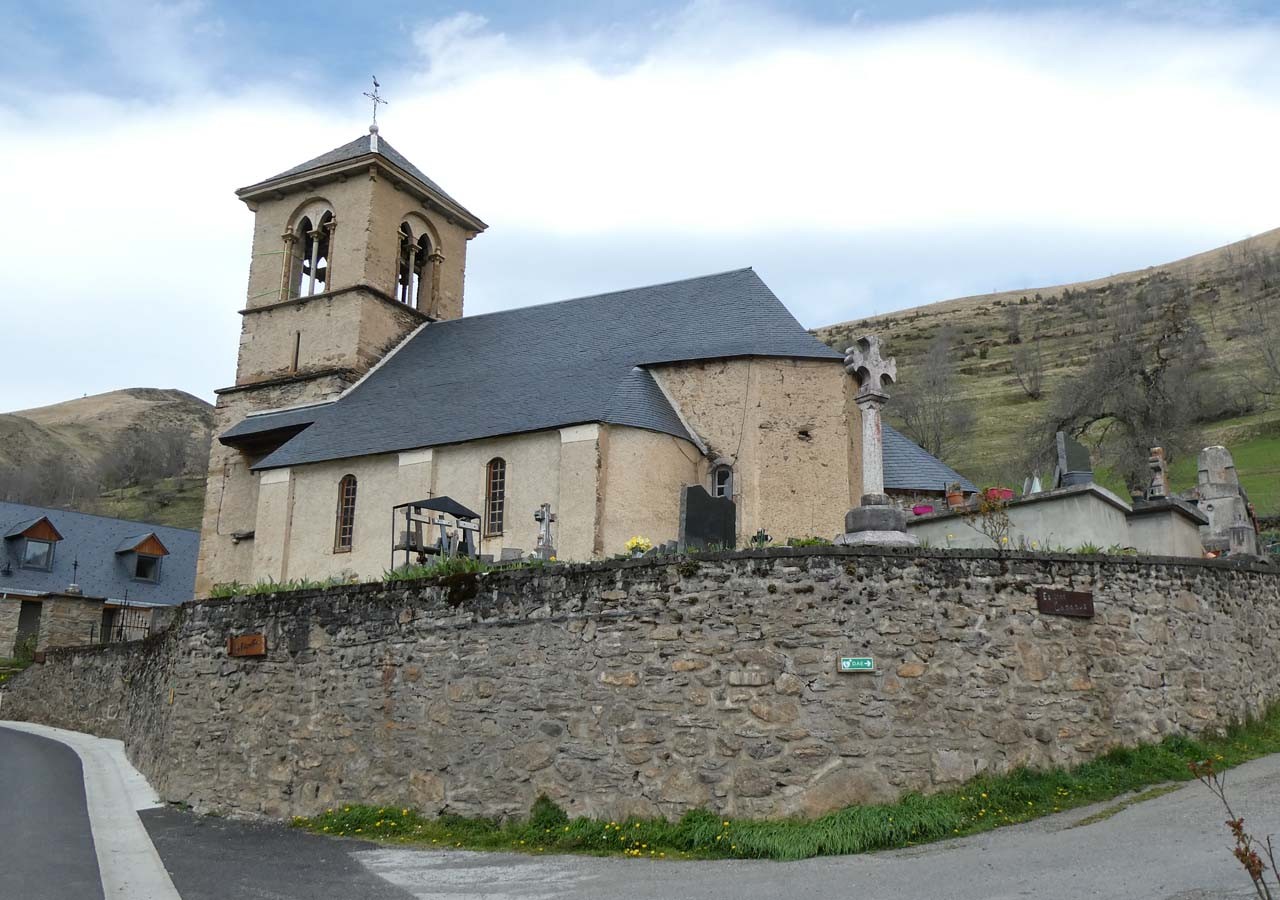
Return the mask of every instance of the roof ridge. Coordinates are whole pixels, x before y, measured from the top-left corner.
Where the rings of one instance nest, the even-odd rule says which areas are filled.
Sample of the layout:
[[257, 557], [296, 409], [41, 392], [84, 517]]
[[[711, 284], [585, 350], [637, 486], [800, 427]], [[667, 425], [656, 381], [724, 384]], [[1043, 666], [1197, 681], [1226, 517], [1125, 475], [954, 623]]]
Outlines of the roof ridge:
[[191, 529], [151, 522], [114, 517], [96, 513], [90, 513], [72, 509], [46, 507], [12, 501], [0, 500], [0, 507], [9, 506], [23, 507], [34, 510], [41, 510], [47, 513], [65, 513], [129, 524], [146, 526], [150, 528], [163, 528], [168, 530], [188, 532], [197, 535], [201, 534], [198, 529]]
[[641, 291], [727, 276], [747, 272], [755, 273], [752, 265], [718, 272], [676, 279], [645, 285], [641, 285], [566, 298], [470, 315], [429, 323], [435, 327], [526, 310], [541, 309], [558, 305], [613, 296], [637, 291]]

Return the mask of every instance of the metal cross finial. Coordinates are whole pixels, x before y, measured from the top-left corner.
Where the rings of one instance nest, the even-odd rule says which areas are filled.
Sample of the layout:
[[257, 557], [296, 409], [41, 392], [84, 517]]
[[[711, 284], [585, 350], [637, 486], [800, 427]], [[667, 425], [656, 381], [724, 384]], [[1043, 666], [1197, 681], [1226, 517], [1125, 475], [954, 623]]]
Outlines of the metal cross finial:
[[887, 396], [887, 387], [896, 381], [896, 360], [893, 356], [886, 359], [881, 356], [879, 337], [867, 334], [846, 350], [844, 363], [846, 371], [857, 380], [859, 387], [859, 396], [870, 395], [877, 395], [883, 398]]
[[373, 105], [373, 110], [371, 130], [376, 130], [377, 124], [376, 119], [378, 106], [382, 104], [384, 105], [388, 103], [380, 96], [378, 92], [380, 85], [375, 76], [371, 76], [373, 83], [373, 92], [363, 92], [363, 96], [369, 97]]

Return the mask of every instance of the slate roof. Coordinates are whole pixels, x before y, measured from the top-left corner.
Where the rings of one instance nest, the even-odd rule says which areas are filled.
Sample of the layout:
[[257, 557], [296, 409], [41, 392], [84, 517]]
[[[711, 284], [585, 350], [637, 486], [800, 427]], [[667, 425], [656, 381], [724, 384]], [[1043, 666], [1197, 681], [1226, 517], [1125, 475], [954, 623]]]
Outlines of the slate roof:
[[304, 428], [314, 422], [327, 403], [307, 406], [273, 412], [250, 415], [219, 436], [223, 443], [233, 445], [258, 436], [287, 429], [291, 430]]
[[944, 492], [948, 484], [958, 481], [965, 492], [977, 492], [977, 486], [886, 423], [882, 423], [884, 444], [883, 455], [884, 481], [886, 490]]
[[240, 193], [250, 191], [262, 185], [299, 175], [328, 166], [350, 161], [371, 154], [380, 155], [407, 174], [421, 182], [438, 195], [474, 217], [470, 212], [379, 135], [376, 150], [372, 149], [371, 135], [366, 134], [350, 142], [248, 187], [241, 189]]
[[[750, 268], [685, 280], [428, 324], [338, 401], [312, 411], [315, 422], [254, 466], [263, 469], [441, 445], [591, 422], [627, 425], [686, 438], [690, 437], [645, 365], [749, 356], [842, 360], [842, 356], [809, 334]], [[238, 429], [269, 426], [271, 422], [246, 420], [228, 432], [234, 439]]]
[[[21, 533], [17, 526], [47, 517], [64, 539], [56, 544], [51, 572], [20, 567], [23, 539], [0, 539], [0, 594], [7, 590], [43, 593], [64, 591], [73, 582], [72, 567], [74, 562], [80, 563], [74, 579], [85, 596], [121, 600], [127, 596], [128, 600], [171, 605], [193, 599], [199, 533], [192, 530], [0, 501], [0, 534]], [[169, 552], [161, 563], [159, 580], [155, 583], [133, 580], [132, 554], [116, 552], [131, 541], [134, 546], [153, 532]], [[7, 576], [2, 573], [5, 563], [12, 572]]]

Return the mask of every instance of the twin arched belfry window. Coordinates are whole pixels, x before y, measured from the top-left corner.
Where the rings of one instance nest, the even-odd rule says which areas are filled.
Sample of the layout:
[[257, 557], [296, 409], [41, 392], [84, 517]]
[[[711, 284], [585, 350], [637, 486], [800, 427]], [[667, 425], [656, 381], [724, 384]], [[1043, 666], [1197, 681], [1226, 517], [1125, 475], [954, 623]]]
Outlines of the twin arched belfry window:
[[288, 297], [293, 298], [318, 294], [330, 289], [332, 284], [332, 247], [335, 225], [332, 211], [324, 211], [314, 222], [310, 216], [304, 216], [285, 237], [288, 285]]
[[[400, 227], [398, 262], [397, 261], [395, 297], [399, 302], [421, 309], [422, 305], [421, 301], [424, 281], [429, 282], [431, 275], [431, 267], [434, 263], [430, 241], [426, 233], [415, 236], [409, 222], [403, 222]], [[430, 299], [430, 285], [426, 299]]]

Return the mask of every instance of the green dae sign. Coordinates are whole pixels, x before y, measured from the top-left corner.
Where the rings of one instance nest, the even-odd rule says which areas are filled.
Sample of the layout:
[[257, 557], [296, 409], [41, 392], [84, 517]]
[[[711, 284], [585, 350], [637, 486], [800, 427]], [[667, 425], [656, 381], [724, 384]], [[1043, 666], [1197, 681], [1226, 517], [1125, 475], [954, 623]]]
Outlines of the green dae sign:
[[842, 672], [873, 672], [875, 668], [874, 658], [870, 657], [841, 657], [839, 663], [839, 670]]

